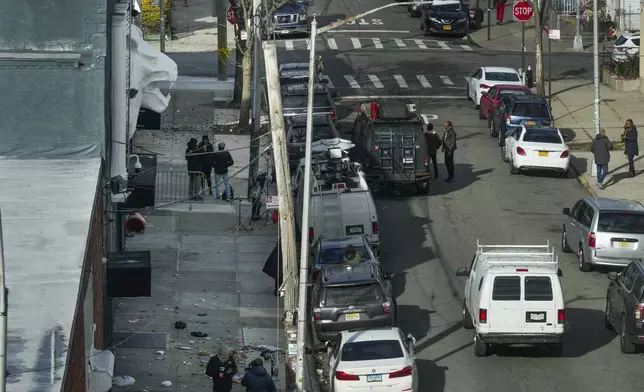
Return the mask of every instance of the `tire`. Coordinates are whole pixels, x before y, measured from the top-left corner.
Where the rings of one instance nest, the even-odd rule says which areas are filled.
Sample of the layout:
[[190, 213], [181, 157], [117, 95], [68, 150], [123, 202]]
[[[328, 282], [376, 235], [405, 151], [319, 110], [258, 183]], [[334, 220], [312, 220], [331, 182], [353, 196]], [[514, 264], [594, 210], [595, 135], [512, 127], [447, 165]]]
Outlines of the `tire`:
[[636, 346], [631, 342], [628, 339], [626, 332], [626, 318], [624, 314], [622, 317], [622, 324], [620, 332], [620, 349], [622, 353], [627, 354], [634, 354], [636, 350]]
[[580, 271], [585, 272], [589, 272], [592, 270], [592, 266], [585, 261], [585, 254], [584, 254], [582, 245], [580, 243], [579, 248], [580, 248], [578, 254], [579, 258], [578, 267]]
[[474, 325], [472, 320], [471, 315], [466, 306], [465, 301], [463, 301], [463, 305], [462, 310], [463, 319], [462, 324], [463, 322], [463, 328], [469, 330], [474, 329]]
[[491, 116], [488, 116], [488, 126], [490, 137], [494, 137], [498, 136], [496, 132], [495, 133], [494, 125], [491, 119]]
[[480, 340], [479, 336], [476, 332], [474, 339], [474, 350], [475, 356], [480, 357], [485, 357], [489, 355], [490, 351], [489, 344], [487, 344]]
[[610, 320], [609, 315], [609, 301], [609, 297], [607, 297], [606, 300], [605, 312], [604, 317], [604, 324], [606, 329], [610, 331], [615, 331], [615, 329]]
[[[499, 128], [497, 131], [498, 141], [499, 148], [500, 146], [501, 148], [504, 144], [504, 142], [501, 137], [501, 131]], [[496, 124], [494, 124], [495, 126], [496, 129]]]
[[519, 174], [519, 170], [518, 169], [514, 167], [513, 163], [510, 161], [509, 160], [510, 164], [510, 173], [513, 175], [515, 175]]
[[561, 248], [563, 253], [572, 253], [572, 249], [570, 248], [566, 238], [566, 234], [565, 225], [562, 229]]
[[479, 119], [486, 119], [486, 117], [485, 117], [481, 107], [480, 106], [479, 104]]
[[509, 162], [506, 155], [506, 148], [507, 147], [503, 146], [501, 148], [501, 157], [503, 162]]
[[563, 343], [560, 343], [555, 345], [549, 346], [549, 350], [550, 356], [555, 357], [562, 357], [563, 355]]
[[475, 109], [479, 109], [480, 105], [477, 102], [477, 96], [475, 92], [474, 96], [474, 100], [473, 98], [474, 103], [474, 107]]
[[[422, 195], [426, 195], [429, 193], [430, 187], [429, 181], [424, 181], [426, 182], [420, 182], [416, 184], [417, 192], [417, 194]], [[427, 185], [420, 185], [424, 183]]]

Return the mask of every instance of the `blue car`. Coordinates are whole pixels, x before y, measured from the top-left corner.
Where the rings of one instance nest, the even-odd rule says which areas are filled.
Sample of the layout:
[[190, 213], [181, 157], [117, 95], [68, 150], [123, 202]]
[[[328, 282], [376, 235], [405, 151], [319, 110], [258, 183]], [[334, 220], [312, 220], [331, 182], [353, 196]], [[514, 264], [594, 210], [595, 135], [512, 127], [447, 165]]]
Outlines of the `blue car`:
[[307, 9], [309, 2], [307, 1], [300, 1], [294, 0], [283, 5], [277, 9], [273, 16], [273, 25], [269, 25], [267, 33], [270, 36], [276, 35], [279, 36], [306, 35], [310, 34], [310, 25], [308, 19]]

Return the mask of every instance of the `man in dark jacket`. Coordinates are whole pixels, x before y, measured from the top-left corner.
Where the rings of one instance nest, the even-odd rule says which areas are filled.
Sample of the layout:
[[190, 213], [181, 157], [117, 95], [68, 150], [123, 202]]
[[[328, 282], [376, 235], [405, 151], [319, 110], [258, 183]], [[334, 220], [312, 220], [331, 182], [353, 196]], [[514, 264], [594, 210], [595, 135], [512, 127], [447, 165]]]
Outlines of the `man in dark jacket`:
[[454, 164], [454, 153], [457, 148], [456, 139], [456, 133], [454, 129], [451, 121], [446, 121], [444, 124], [445, 131], [443, 135], [442, 146], [442, 150], [444, 153], [444, 162], [448, 172], [448, 177], [445, 181], [449, 183], [454, 182], [455, 169]]
[[427, 152], [429, 156], [430, 161], [432, 162], [435, 176], [435, 179], [439, 179], [438, 165], [437, 160], [437, 152], [441, 145], [442, 141], [440, 137], [434, 129], [432, 122], [427, 125], [427, 129], [424, 134], [427, 148]]
[[221, 196], [220, 189], [220, 185], [222, 182], [225, 186], [226, 199], [231, 201], [231, 191], [228, 179], [228, 168], [234, 164], [234, 162], [230, 152], [226, 151], [224, 142], [220, 142], [218, 145], [218, 151], [214, 153], [213, 160], [213, 164], [215, 175], [215, 192], [217, 200], [220, 200]]
[[250, 371], [247, 372], [241, 381], [242, 386], [246, 387], [246, 392], [277, 392], [276, 387], [271, 377], [263, 366], [263, 361], [261, 358], [257, 358], [252, 361]]
[[608, 164], [610, 160], [610, 152], [613, 148], [612, 142], [607, 138], [605, 129], [601, 129], [592, 143], [591, 150], [593, 154], [597, 170], [597, 185], [599, 189], [604, 189], [603, 181], [608, 173]]
[[209, 361], [206, 368], [206, 375], [212, 378], [213, 384], [213, 392], [231, 392], [233, 384], [233, 377], [237, 372], [237, 365], [229, 350], [225, 345], [220, 345], [217, 355], [213, 356]]
[[202, 142], [198, 145], [198, 149], [200, 156], [202, 160], [202, 172], [204, 177], [202, 183], [202, 188], [205, 188], [205, 182], [207, 182], [208, 187], [209, 195], [213, 195], [213, 190], [211, 177], [213, 164], [213, 159], [214, 149], [213, 145], [209, 141], [207, 134], [202, 137]]
[[201, 176], [202, 164], [200, 156], [198, 154], [198, 142], [196, 138], [191, 138], [187, 145], [185, 156], [187, 162], [187, 166], [189, 177], [189, 196], [191, 200], [204, 200], [200, 193], [201, 193]]
[[625, 130], [621, 137], [625, 147], [624, 154], [628, 157], [629, 173], [629, 177], [635, 177], [634, 157], [639, 155], [638, 140], [638, 135], [637, 130], [631, 119], [628, 119], [625, 124], [624, 128]]

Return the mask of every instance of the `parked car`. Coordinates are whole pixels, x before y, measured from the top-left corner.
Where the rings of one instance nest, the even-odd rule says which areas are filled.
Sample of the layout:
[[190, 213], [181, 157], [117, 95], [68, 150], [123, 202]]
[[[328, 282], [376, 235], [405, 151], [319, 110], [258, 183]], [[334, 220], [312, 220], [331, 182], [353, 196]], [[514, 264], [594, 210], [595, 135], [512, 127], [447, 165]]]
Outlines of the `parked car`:
[[639, 56], [640, 48], [640, 32], [638, 31], [636, 32], [624, 32], [616, 39], [611, 57], [614, 62], [623, 62], [627, 60], [633, 56]]
[[490, 136], [496, 136], [492, 131], [491, 127], [489, 126], [491, 121], [491, 115], [500, 105], [502, 98], [511, 95], [530, 95], [531, 91], [528, 87], [521, 85], [508, 85], [498, 84], [489, 89], [487, 92], [482, 92], [479, 109], [479, 119], [488, 119], [488, 128], [490, 128]]
[[373, 262], [378, 263], [378, 259], [375, 251], [369, 242], [367, 236], [356, 236], [340, 238], [320, 238], [311, 246], [310, 259], [312, 282], [317, 280], [322, 269], [330, 265], [345, 264], [344, 260], [345, 250], [349, 245], [353, 246], [356, 252], [360, 257], [361, 262]]
[[373, 391], [397, 391], [418, 392], [418, 369], [415, 362], [415, 339], [411, 334], [405, 335], [398, 327], [391, 327], [358, 331], [344, 331], [339, 334], [337, 339], [330, 342], [329, 361], [331, 391], [336, 392], [349, 392], [358, 390]]
[[481, 67], [466, 78], [466, 96], [469, 100], [473, 100], [475, 104], [475, 109], [479, 108], [481, 98], [483, 92], [487, 92], [490, 88], [497, 84], [523, 86], [524, 84], [519, 73], [516, 69], [507, 67]]
[[607, 291], [605, 317], [605, 327], [612, 331], [617, 331], [620, 337], [620, 349], [622, 353], [631, 354], [635, 353], [638, 347], [644, 346], [644, 322], [644, 264], [642, 260], [632, 262], [620, 273], [612, 271], [607, 274], [610, 281]]
[[504, 147], [504, 139], [508, 131], [513, 131], [518, 129], [522, 126], [531, 127], [537, 126], [542, 127], [554, 127], [554, 122], [552, 113], [546, 99], [543, 97], [531, 95], [510, 95], [502, 98], [501, 103], [492, 116], [491, 125], [493, 130], [490, 131], [498, 136], [498, 143], [500, 147]]
[[504, 144], [501, 150], [502, 158], [504, 162], [509, 162], [511, 175], [531, 170], [545, 170], [556, 171], [563, 177], [567, 178], [569, 171], [570, 157], [570, 153], [562, 135], [558, 129], [554, 128], [528, 128], [521, 126], [520, 128], [512, 131], [508, 131], [511, 135], [505, 137]]
[[310, 34], [310, 25], [308, 21], [308, 16], [307, 11], [308, 5], [308, 1], [295, 1], [289, 1], [278, 8], [273, 15], [273, 24], [268, 24], [267, 28], [265, 29], [267, 38], [274, 35], [281, 36], [288, 36], [301, 34], [302, 35], [306, 35]]
[[[294, 172], [299, 164], [301, 159], [305, 157], [306, 135], [306, 122], [307, 118], [304, 114], [299, 116], [289, 117], [287, 123], [287, 145], [289, 156], [289, 165], [292, 172]], [[338, 138], [339, 134], [329, 115], [325, 114], [313, 115], [312, 143], [321, 140]]]
[[[294, 83], [282, 86], [282, 104], [284, 117], [289, 117], [306, 115], [307, 111], [308, 97], [308, 87], [307, 83]], [[329, 89], [326, 83], [317, 83], [314, 85], [313, 106], [313, 112], [317, 115], [326, 115], [330, 116], [332, 122], [337, 126], [337, 119], [335, 107], [334, 97], [338, 96], [337, 93], [332, 93]]]
[[622, 267], [635, 260], [644, 259], [644, 207], [641, 203], [634, 201], [600, 198], [587, 198], [578, 201], [572, 208], [563, 208], [563, 214], [567, 216], [562, 231], [562, 251], [576, 253], [579, 261], [578, 266], [580, 271], [587, 272], [592, 270], [595, 265]]
[[430, 4], [425, 4], [421, 11], [421, 23], [420, 27], [423, 31], [425, 36], [436, 34], [443, 34], [456, 35], [461, 37], [465, 37], [469, 30], [469, 12], [468, 5], [458, 0], [443, 0], [435, 1]]
[[346, 265], [333, 265], [325, 267], [321, 272], [321, 276], [314, 285], [310, 302], [314, 337], [320, 341], [328, 341], [344, 330], [365, 329], [389, 326], [394, 326], [395, 320], [396, 307], [392, 289], [391, 278], [395, 275], [382, 272], [376, 263], [361, 263]]

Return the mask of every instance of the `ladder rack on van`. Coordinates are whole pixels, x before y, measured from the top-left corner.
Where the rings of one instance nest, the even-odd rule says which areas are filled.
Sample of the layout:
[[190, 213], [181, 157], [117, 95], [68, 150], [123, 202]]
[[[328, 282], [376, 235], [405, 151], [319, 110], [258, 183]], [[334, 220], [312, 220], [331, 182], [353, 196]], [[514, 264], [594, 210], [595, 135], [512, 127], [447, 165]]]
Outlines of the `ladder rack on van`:
[[[481, 245], [477, 240], [477, 253], [486, 257], [486, 269], [493, 267], [524, 266], [536, 266], [549, 267], [554, 269], [558, 269], [558, 256], [555, 255], [554, 248], [550, 249], [549, 240], [546, 245]], [[507, 258], [512, 259], [507, 261], [503, 260], [489, 260], [490, 256], [494, 258]], [[533, 260], [516, 260], [518, 258], [532, 258]], [[535, 258], [540, 258], [543, 260], [534, 260]], [[501, 249], [509, 251], [502, 252]]]

